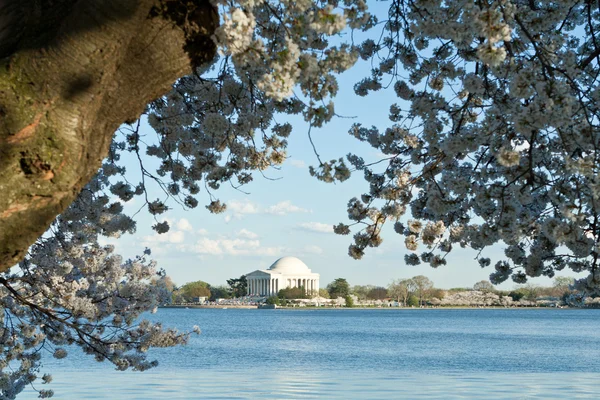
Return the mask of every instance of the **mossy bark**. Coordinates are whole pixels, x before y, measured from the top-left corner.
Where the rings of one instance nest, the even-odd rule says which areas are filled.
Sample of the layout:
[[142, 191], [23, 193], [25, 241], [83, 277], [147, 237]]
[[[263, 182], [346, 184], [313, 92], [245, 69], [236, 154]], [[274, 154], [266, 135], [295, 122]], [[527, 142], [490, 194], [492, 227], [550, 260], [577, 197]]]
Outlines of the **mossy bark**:
[[[214, 10], [207, 0], [179, 1], [194, 4], [194, 53], [191, 57], [186, 48], [191, 40], [188, 20], [181, 26], [171, 18], [158, 12], [174, 0], [30, 0], [39, 8], [44, 19], [53, 23], [43, 29], [14, 26], [19, 35], [0, 35], [0, 76], [0, 272], [5, 271], [24, 257], [28, 249], [48, 228], [53, 219], [64, 210], [97, 171], [108, 151], [114, 132], [123, 122], [136, 120], [147, 103], [168, 91], [176, 79], [191, 72], [191, 65], [212, 59], [216, 49], [210, 39], [218, 20]], [[0, 11], [3, 7], [22, 0], [0, 0]], [[6, 32], [6, 20], [0, 20], [0, 33]], [[10, 23], [23, 23], [17, 18]]]

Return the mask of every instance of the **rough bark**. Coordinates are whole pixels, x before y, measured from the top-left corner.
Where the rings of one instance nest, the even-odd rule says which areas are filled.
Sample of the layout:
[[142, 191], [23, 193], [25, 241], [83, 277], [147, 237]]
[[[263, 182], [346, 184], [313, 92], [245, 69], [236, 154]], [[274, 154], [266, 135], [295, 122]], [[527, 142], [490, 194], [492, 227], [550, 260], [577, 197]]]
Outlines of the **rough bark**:
[[56, 216], [64, 210], [97, 171], [108, 151], [114, 132], [123, 122], [135, 120], [150, 101], [167, 92], [176, 79], [191, 72], [191, 65], [212, 59], [216, 49], [210, 38], [219, 20], [208, 0], [0, 0], [0, 272], [5, 271], [24, 257], [30, 245], [42, 235]]

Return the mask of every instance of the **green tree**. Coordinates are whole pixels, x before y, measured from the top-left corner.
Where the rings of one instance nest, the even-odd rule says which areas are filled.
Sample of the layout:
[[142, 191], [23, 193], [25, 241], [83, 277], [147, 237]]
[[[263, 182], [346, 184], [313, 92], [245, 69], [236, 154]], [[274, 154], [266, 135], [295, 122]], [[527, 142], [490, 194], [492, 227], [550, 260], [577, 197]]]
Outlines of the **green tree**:
[[407, 301], [406, 305], [410, 307], [414, 307], [419, 306], [419, 301], [418, 297], [413, 294], [410, 294]]
[[302, 286], [300, 287], [290, 287], [282, 289], [278, 292], [278, 296], [279, 298], [290, 299], [305, 299], [309, 297], [307, 296], [306, 292]]
[[223, 285], [219, 286], [213, 287], [210, 287], [210, 296], [209, 300], [211, 301], [215, 301], [218, 299], [226, 299], [231, 298], [231, 292], [230, 292], [228, 287]]
[[354, 285], [351, 289], [351, 293], [355, 295], [358, 299], [359, 300], [366, 300], [369, 292], [373, 287], [372, 285]]
[[196, 281], [187, 283], [180, 288], [181, 294], [185, 301], [190, 302], [195, 298], [202, 297], [209, 297], [211, 294], [211, 289], [210, 285], [206, 282], [198, 280], [200, 281]]
[[329, 292], [330, 298], [334, 299], [340, 297], [344, 298], [350, 294], [350, 287], [346, 279], [342, 278], [337, 278], [327, 286], [327, 291]]
[[242, 297], [247, 295], [247, 289], [248, 283], [245, 275], [243, 275], [239, 278], [235, 278], [229, 279], [228, 278], [227, 283], [230, 289], [231, 295], [236, 298], [238, 297]]
[[328, 290], [324, 288], [320, 288], [319, 291], [319, 297], [326, 298], [330, 298], [330, 296]]
[[433, 287], [433, 283], [427, 276], [419, 275], [412, 278], [415, 286], [415, 294], [419, 301], [419, 305], [424, 305], [428, 297], [429, 292]]

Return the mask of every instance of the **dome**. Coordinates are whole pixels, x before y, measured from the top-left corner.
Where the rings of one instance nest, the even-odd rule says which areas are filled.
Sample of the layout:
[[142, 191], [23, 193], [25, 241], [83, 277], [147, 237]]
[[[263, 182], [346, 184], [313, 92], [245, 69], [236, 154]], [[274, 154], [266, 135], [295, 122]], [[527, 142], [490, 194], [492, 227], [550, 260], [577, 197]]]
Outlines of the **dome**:
[[288, 257], [283, 257], [274, 262], [268, 269], [269, 270], [278, 273], [294, 275], [300, 275], [311, 274], [311, 270], [298, 258], [294, 257], [286, 256]]

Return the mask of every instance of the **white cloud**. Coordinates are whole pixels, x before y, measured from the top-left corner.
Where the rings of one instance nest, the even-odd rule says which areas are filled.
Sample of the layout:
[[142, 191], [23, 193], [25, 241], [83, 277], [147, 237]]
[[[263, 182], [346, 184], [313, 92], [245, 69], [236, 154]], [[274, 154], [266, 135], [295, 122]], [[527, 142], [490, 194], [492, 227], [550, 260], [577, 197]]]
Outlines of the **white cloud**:
[[303, 252], [305, 253], [316, 254], [323, 254], [324, 250], [320, 247], [315, 245], [308, 245], [303, 248]]
[[146, 236], [143, 239], [143, 244], [148, 245], [154, 243], [181, 243], [185, 240], [185, 235], [183, 231], [171, 230], [167, 232], [162, 234], [157, 233], [152, 235]]
[[313, 232], [324, 233], [333, 233], [333, 229], [332, 225], [323, 223], [315, 222], [307, 222], [305, 223], [300, 223], [298, 226], [299, 229]]
[[260, 240], [234, 239], [220, 238], [216, 239], [200, 238], [192, 250], [200, 254], [219, 255], [248, 255], [271, 256], [281, 255], [282, 249], [278, 247], [269, 247], [261, 246]]
[[306, 167], [306, 163], [302, 160], [296, 159], [290, 159], [289, 161], [290, 165], [291, 165], [298, 168], [304, 168]]
[[201, 236], [205, 236], [208, 235], [208, 230], [203, 228], [197, 230], [197, 234]]
[[224, 218], [225, 222], [227, 223], [234, 219], [242, 219], [245, 215], [256, 214], [269, 214], [282, 216], [291, 213], [309, 212], [311, 211], [295, 205], [289, 200], [283, 201], [265, 208], [251, 202], [247, 201], [232, 200], [227, 203], [227, 213]]
[[243, 218], [244, 215], [254, 214], [258, 214], [260, 211], [260, 207], [252, 202], [248, 201], [231, 200], [226, 203], [227, 207], [226, 211], [229, 213], [223, 217], [226, 223], [230, 222], [232, 218], [239, 219]]
[[255, 214], [259, 213], [259, 207], [253, 203], [248, 201], [248, 202], [239, 201], [235, 200], [227, 201], [227, 210], [233, 213], [234, 215], [239, 214]]
[[241, 229], [241, 230], [237, 232], [237, 237], [248, 239], [257, 239], [258, 237], [259, 236], [255, 233], [245, 229]]
[[183, 218], [181, 218], [176, 224], [177, 229], [182, 230], [180, 231], [185, 231], [189, 232], [193, 231], [193, 228], [191, 224], [187, 219]]
[[288, 200], [286, 200], [269, 207], [264, 211], [269, 214], [280, 215], [285, 215], [289, 213], [309, 212], [308, 210], [294, 205]]
[[205, 238], [200, 238], [192, 249], [196, 252], [201, 254], [205, 254], [218, 255], [223, 253], [218, 240], [211, 239]]

